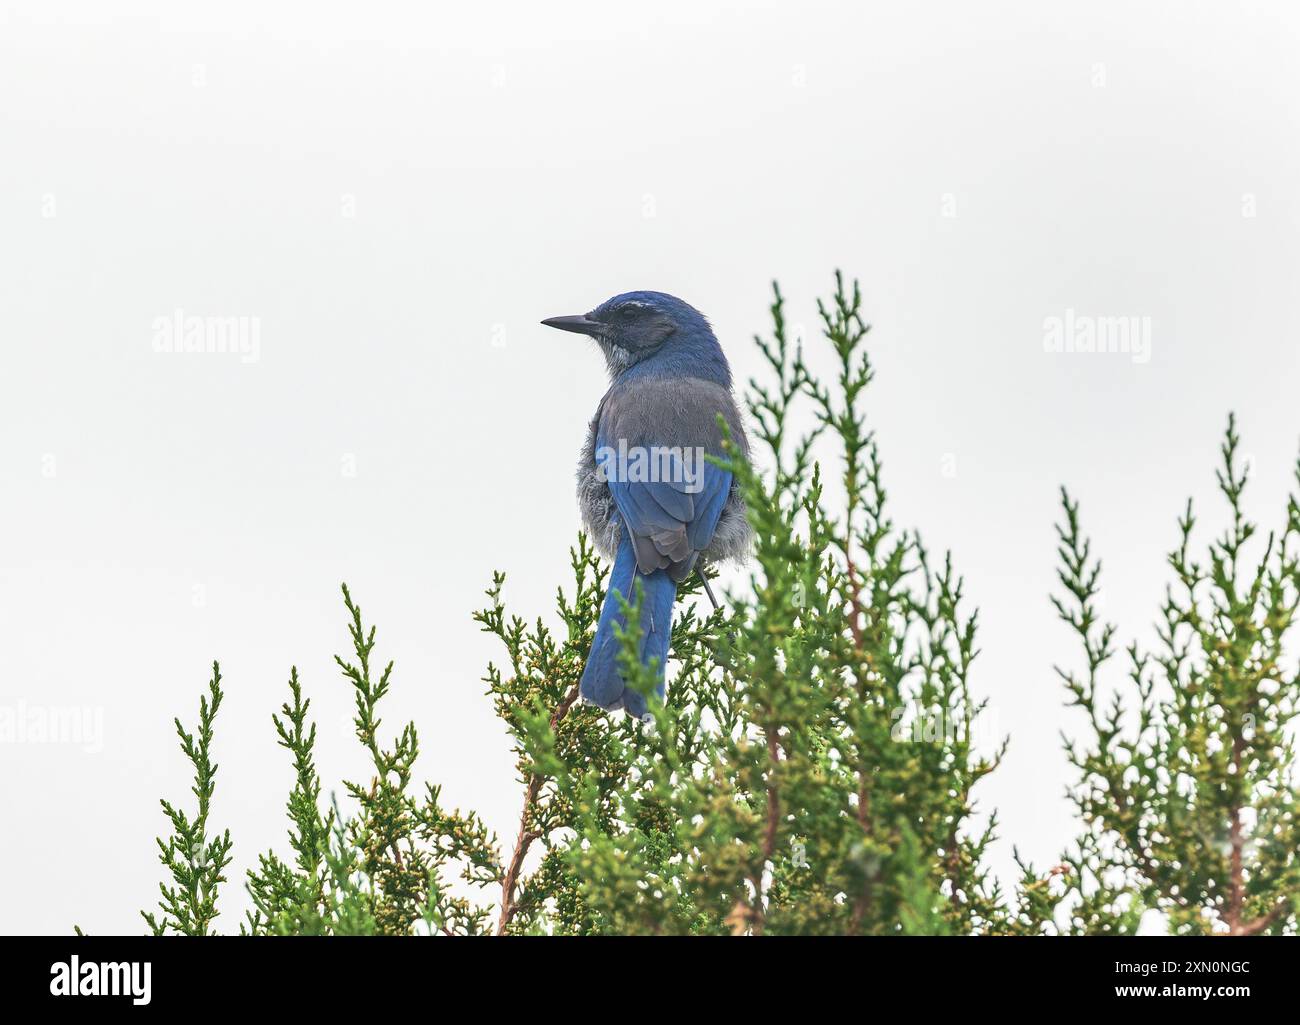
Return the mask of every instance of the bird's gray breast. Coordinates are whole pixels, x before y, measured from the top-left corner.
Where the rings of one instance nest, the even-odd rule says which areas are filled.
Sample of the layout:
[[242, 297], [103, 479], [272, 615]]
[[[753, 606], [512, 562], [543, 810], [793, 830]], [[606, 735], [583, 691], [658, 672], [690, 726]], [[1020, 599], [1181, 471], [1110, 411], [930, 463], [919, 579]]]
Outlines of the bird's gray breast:
[[577, 496], [584, 527], [599, 552], [611, 561], [615, 558], [619, 540], [619, 529], [613, 497], [606, 481], [602, 477], [595, 456], [599, 410], [590, 423], [586, 441], [581, 452], [577, 472]]

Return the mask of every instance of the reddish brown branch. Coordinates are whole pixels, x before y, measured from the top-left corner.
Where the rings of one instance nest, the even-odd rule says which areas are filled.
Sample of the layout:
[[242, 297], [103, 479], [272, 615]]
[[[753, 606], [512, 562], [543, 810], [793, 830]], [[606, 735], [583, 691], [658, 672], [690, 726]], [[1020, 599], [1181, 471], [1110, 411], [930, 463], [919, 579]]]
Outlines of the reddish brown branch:
[[770, 860], [775, 850], [780, 811], [778, 788], [774, 778], [780, 759], [780, 754], [775, 730], [768, 731], [767, 746], [770, 764], [767, 794], [767, 820], [764, 841], [764, 860]]
[[[869, 662], [864, 647], [862, 627], [861, 587], [851, 552], [851, 533], [844, 547], [849, 587], [850, 611], [850, 628], [853, 639], [855, 657], [853, 671], [858, 684], [858, 698], [865, 705], [867, 698], [867, 681], [864, 671], [864, 664]], [[870, 812], [870, 798], [867, 773], [860, 769], [856, 816], [865, 841], [871, 834]], [[852, 934], [858, 934], [870, 905], [869, 885], [865, 881], [862, 890], [855, 899], [850, 921]]]
[[1255, 919], [1239, 924], [1235, 934], [1240, 935], [1255, 935], [1263, 931], [1272, 925], [1291, 909], [1291, 903], [1289, 899], [1284, 899], [1268, 912]]
[[850, 628], [853, 639], [855, 651], [860, 655], [863, 651], [861, 592], [861, 585], [857, 578], [856, 568], [849, 554], [849, 546], [845, 544], [845, 554], [849, 587], [850, 609]]
[[780, 759], [780, 750], [775, 728], [765, 729], [769, 763], [767, 787], [766, 816], [762, 853], [757, 870], [750, 880], [755, 890], [754, 908], [749, 916], [751, 935], [762, 936], [765, 920], [763, 876], [767, 863], [772, 860], [775, 851], [780, 819], [780, 800], [775, 775]]
[[[1229, 838], [1230, 842], [1229, 887], [1229, 899], [1225, 920], [1231, 934], [1241, 934], [1241, 917], [1244, 901], [1243, 858], [1243, 840], [1241, 824], [1240, 808], [1235, 798], [1229, 810], [1230, 818]], [[1233, 741], [1232, 761], [1237, 779], [1240, 778], [1243, 743], [1239, 735]]]
[[[859, 785], [857, 805], [857, 819], [865, 841], [870, 835], [870, 804], [866, 773], [859, 773]], [[850, 933], [855, 935], [859, 933], [870, 904], [869, 884], [865, 879], [861, 891], [855, 900], [851, 920]]]
[[535, 831], [527, 828], [530, 813], [541, 787], [541, 777], [533, 773], [529, 779], [525, 794], [519, 829], [513, 853], [502, 882], [502, 899], [497, 931], [497, 935], [503, 935], [516, 909], [514, 898], [518, 879], [524, 859], [531, 844], [540, 835]]
[[[525, 791], [518, 833], [513, 852], [502, 881], [502, 898], [497, 930], [497, 936], [504, 934], [517, 909], [515, 894], [523, 863], [532, 843], [541, 837], [541, 831], [530, 829], [528, 824], [544, 780], [541, 774], [531, 773]], [[579, 688], [576, 683], [556, 708], [550, 719], [550, 726], [553, 731], [578, 698]]]

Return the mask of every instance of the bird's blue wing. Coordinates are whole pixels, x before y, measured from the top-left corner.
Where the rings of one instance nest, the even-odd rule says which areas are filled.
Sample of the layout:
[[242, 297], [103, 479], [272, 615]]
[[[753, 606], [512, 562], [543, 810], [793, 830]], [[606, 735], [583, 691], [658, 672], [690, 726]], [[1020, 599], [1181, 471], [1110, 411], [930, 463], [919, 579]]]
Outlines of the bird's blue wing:
[[685, 482], [628, 480], [616, 476], [608, 482], [622, 523], [631, 535], [636, 552], [638, 569], [645, 574], [664, 568], [676, 579], [684, 579], [694, 566], [698, 554], [709, 546], [730, 490], [732, 473], [706, 462], [695, 489], [689, 490]]

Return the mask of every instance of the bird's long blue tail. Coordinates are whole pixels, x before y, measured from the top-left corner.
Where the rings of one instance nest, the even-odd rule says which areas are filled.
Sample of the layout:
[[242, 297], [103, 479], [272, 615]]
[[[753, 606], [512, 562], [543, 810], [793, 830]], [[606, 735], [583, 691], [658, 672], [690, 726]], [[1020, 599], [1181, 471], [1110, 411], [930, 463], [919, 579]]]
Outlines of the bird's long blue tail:
[[608, 710], [624, 709], [639, 719], [647, 713], [646, 696], [626, 685], [617, 663], [621, 645], [615, 633], [615, 624], [625, 628], [626, 620], [620, 599], [630, 603], [634, 601], [634, 582], [640, 579], [642, 592], [640, 612], [641, 630], [641, 662], [647, 665], [651, 659], [658, 659], [659, 672], [658, 693], [662, 701], [665, 692], [664, 673], [669, 648], [676, 584], [663, 569], [648, 575], [637, 573], [635, 553], [628, 531], [624, 530], [610, 578], [595, 637], [580, 683], [580, 694], [586, 700]]

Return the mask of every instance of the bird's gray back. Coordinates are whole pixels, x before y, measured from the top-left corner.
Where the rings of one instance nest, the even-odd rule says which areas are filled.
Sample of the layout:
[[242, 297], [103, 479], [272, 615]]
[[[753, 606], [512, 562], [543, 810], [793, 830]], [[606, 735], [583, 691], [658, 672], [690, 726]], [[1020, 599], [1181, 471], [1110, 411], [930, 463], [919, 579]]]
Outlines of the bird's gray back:
[[[717, 421], [720, 413], [741, 456], [748, 457], [748, 443], [741, 417], [730, 390], [717, 382], [688, 377], [617, 381], [604, 396], [592, 420], [578, 466], [578, 499], [585, 527], [600, 552], [612, 560], [618, 548], [619, 536], [617, 513], [609, 486], [601, 476], [596, 461], [597, 440], [612, 447], [624, 441], [628, 447], [702, 448], [708, 455], [723, 456], [722, 433]], [[701, 555], [707, 561], [744, 558], [753, 540], [743, 501], [734, 479], [711, 542]]]

